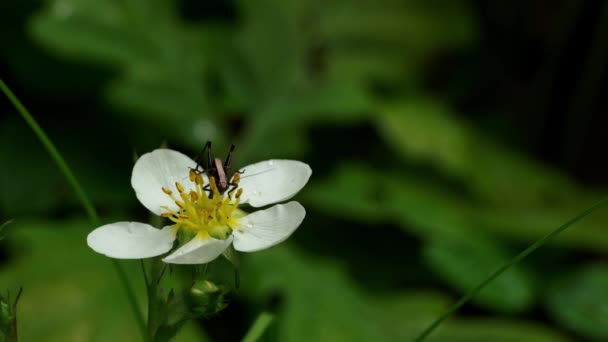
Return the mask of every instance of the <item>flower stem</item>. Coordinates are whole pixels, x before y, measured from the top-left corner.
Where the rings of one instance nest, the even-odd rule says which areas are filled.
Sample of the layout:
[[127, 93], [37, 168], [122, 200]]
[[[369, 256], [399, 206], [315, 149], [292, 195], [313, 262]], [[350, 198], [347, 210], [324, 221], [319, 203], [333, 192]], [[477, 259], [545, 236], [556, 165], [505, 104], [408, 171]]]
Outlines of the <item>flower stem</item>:
[[258, 341], [271, 323], [274, 319], [274, 315], [270, 313], [266, 312], [262, 312], [255, 321], [241, 342], [254, 342]]
[[[57, 165], [73, 189], [86, 212], [91, 222], [96, 226], [100, 225], [101, 221], [92, 203], [77, 180], [73, 173], [55, 146], [40, 126], [29, 112], [16, 96], [4, 82], [0, 77], [0, 89], [10, 101], [35, 134], [39, 139], [51, 157]], [[146, 337], [146, 328], [142, 314], [138, 308], [136, 297], [134, 292], [130, 286], [128, 279], [124, 270], [117, 260], [110, 259], [130, 303], [130, 305], [143, 337]]]
[[507, 270], [520, 262], [530, 254], [554, 238], [575, 223], [587, 216], [600, 207], [608, 203], [608, 197], [597, 202], [590, 207], [584, 210], [556, 229], [542, 237], [514, 257], [508, 262], [498, 269], [482, 282], [468, 292], [459, 300], [450, 307], [419, 335], [414, 341], [419, 342], [424, 340], [444, 321], [466, 303], [476, 296], [481, 290]]
[[148, 302], [148, 311], [147, 334], [147, 341], [151, 342], [157, 340], [157, 332], [162, 322], [161, 303], [158, 296], [159, 292], [158, 284], [162, 275], [162, 269], [163, 267], [162, 258], [158, 257], [150, 259], [149, 267], [147, 273], [143, 261], [142, 264], [142, 268], [146, 279], [146, 283]]

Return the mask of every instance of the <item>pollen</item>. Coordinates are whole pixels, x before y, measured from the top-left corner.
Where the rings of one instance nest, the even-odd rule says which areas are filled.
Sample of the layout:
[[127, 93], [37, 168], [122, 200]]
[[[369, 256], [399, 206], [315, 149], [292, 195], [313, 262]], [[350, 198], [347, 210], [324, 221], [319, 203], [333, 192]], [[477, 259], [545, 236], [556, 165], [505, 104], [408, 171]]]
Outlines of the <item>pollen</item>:
[[173, 222], [176, 233], [185, 233], [189, 235], [209, 236], [218, 239], [226, 239], [238, 224], [238, 219], [245, 214], [238, 207], [243, 190], [237, 186], [241, 178], [237, 172], [230, 183], [231, 188], [223, 194], [219, 192], [216, 181], [213, 176], [209, 178], [209, 183], [205, 184], [203, 174], [191, 168], [188, 179], [192, 184], [192, 190], [186, 193], [186, 188], [178, 182], [175, 183], [177, 194], [164, 187], [160, 189], [177, 205], [178, 210], [172, 210], [165, 206], [161, 207], [167, 211], [160, 215]]

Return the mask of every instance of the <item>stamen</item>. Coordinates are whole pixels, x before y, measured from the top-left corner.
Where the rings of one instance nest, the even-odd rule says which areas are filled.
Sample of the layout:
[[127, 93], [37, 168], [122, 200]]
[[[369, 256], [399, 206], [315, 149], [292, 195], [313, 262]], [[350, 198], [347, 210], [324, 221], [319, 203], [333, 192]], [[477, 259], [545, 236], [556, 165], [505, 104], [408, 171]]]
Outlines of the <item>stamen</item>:
[[162, 187], [162, 191], [174, 202], [178, 209], [174, 210], [166, 206], [161, 206], [164, 212], [160, 215], [174, 223], [173, 228], [176, 232], [184, 230], [190, 233], [205, 234], [218, 238], [225, 238], [229, 236], [241, 215], [237, 208], [239, 204], [243, 189], [237, 187], [241, 178], [237, 172], [231, 182], [232, 189], [226, 194], [220, 193], [215, 177], [208, 177], [208, 187], [204, 185], [205, 181], [203, 173], [193, 169], [189, 169], [189, 181], [193, 183], [188, 186], [189, 190], [178, 182], [174, 183], [179, 196], [166, 187]]
[[180, 192], [180, 196], [184, 202], [184, 203], [188, 203], [190, 200], [190, 199], [189, 195], [184, 192]]
[[199, 196], [198, 195], [196, 192], [192, 191], [190, 193], [190, 198], [192, 202], [194, 202], [198, 201]]

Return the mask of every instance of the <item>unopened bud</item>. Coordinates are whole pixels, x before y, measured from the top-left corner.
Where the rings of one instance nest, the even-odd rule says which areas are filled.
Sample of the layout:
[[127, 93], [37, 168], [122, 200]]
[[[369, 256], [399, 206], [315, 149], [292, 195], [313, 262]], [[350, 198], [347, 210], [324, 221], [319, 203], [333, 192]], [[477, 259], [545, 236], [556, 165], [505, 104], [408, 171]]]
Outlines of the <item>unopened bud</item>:
[[191, 288], [189, 292], [189, 305], [192, 313], [198, 316], [209, 317], [223, 310], [227, 305], [226, 297], [227, 291], [208, 280], [197, 280]]

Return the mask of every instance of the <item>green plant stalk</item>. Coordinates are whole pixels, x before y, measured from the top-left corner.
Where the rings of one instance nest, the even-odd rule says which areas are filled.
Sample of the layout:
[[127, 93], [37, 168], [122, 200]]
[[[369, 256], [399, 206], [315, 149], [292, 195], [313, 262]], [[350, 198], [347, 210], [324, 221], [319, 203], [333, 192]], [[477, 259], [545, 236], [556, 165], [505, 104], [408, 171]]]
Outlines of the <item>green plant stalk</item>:
[[[64, 175], [76, 194], [80, 202], [84, 208], [91, 222], [96, 226], [100, 225], [101, 221], [94, 207], [73, 173], [59, 152], [40, 126], [29, 112], [16, 96], [4, 82], [0, 77], [0, 89], [10, 101], [29, 126], [34, 132]], [[125, 291], [134, 315], [142, 335], [145, 339], [146, 333], [146, 326], [141, 312], [138, 308], [137, 300], [134, 292], [129, 284], [128, 279], [124, 270], [117, 260], [110, 259], [121, 283]]]
[[163, 265], [161, 257], [151, 258], [148, 269], [148, 272], [146, 272], [144, 263], [142, 261], [146, 283], [148, 303], [147, 341], [157, 341], [157, 333], [158, 329], [162, 323], [162, 311], [161, 313], [162, 304], [160, 301], [158, 284], [162, 275], [162, 269]]
[[11, 304], [7, 294], [7, 300], [11, 307], [11, 311], [14, 315], [11, 324], [10, 322], [10, 327], [5, 338], [5, 342], [18, 342], [17, 315], [17, 305], [23, 291], [23, 287], [20, 287], [14, 300]]
[[274, 315], [270, 313], [266, 312], [262, 312], [257, 318], [241, 342], [255, 342], [259, 340], [262, 336], [268, 327], [274, 319]]
[[476, 296], [481, 290], [507, 270], [520, 262], [530, 254], [554, 238], [565, 230], [591, 213], [600, 207], [608, 203], [608, 197], [597, 202], [590, 207], [579, 213], [574, 217], [556, 229], [536, 241], [531, 245], [511, 259], [511, 260], [498, 269], [482, 282], [468, 292], [459, 300], [450, 307], [419, 335], [414, 341], [419, 342], [424, 340], [444, 321], [466, 303]]

